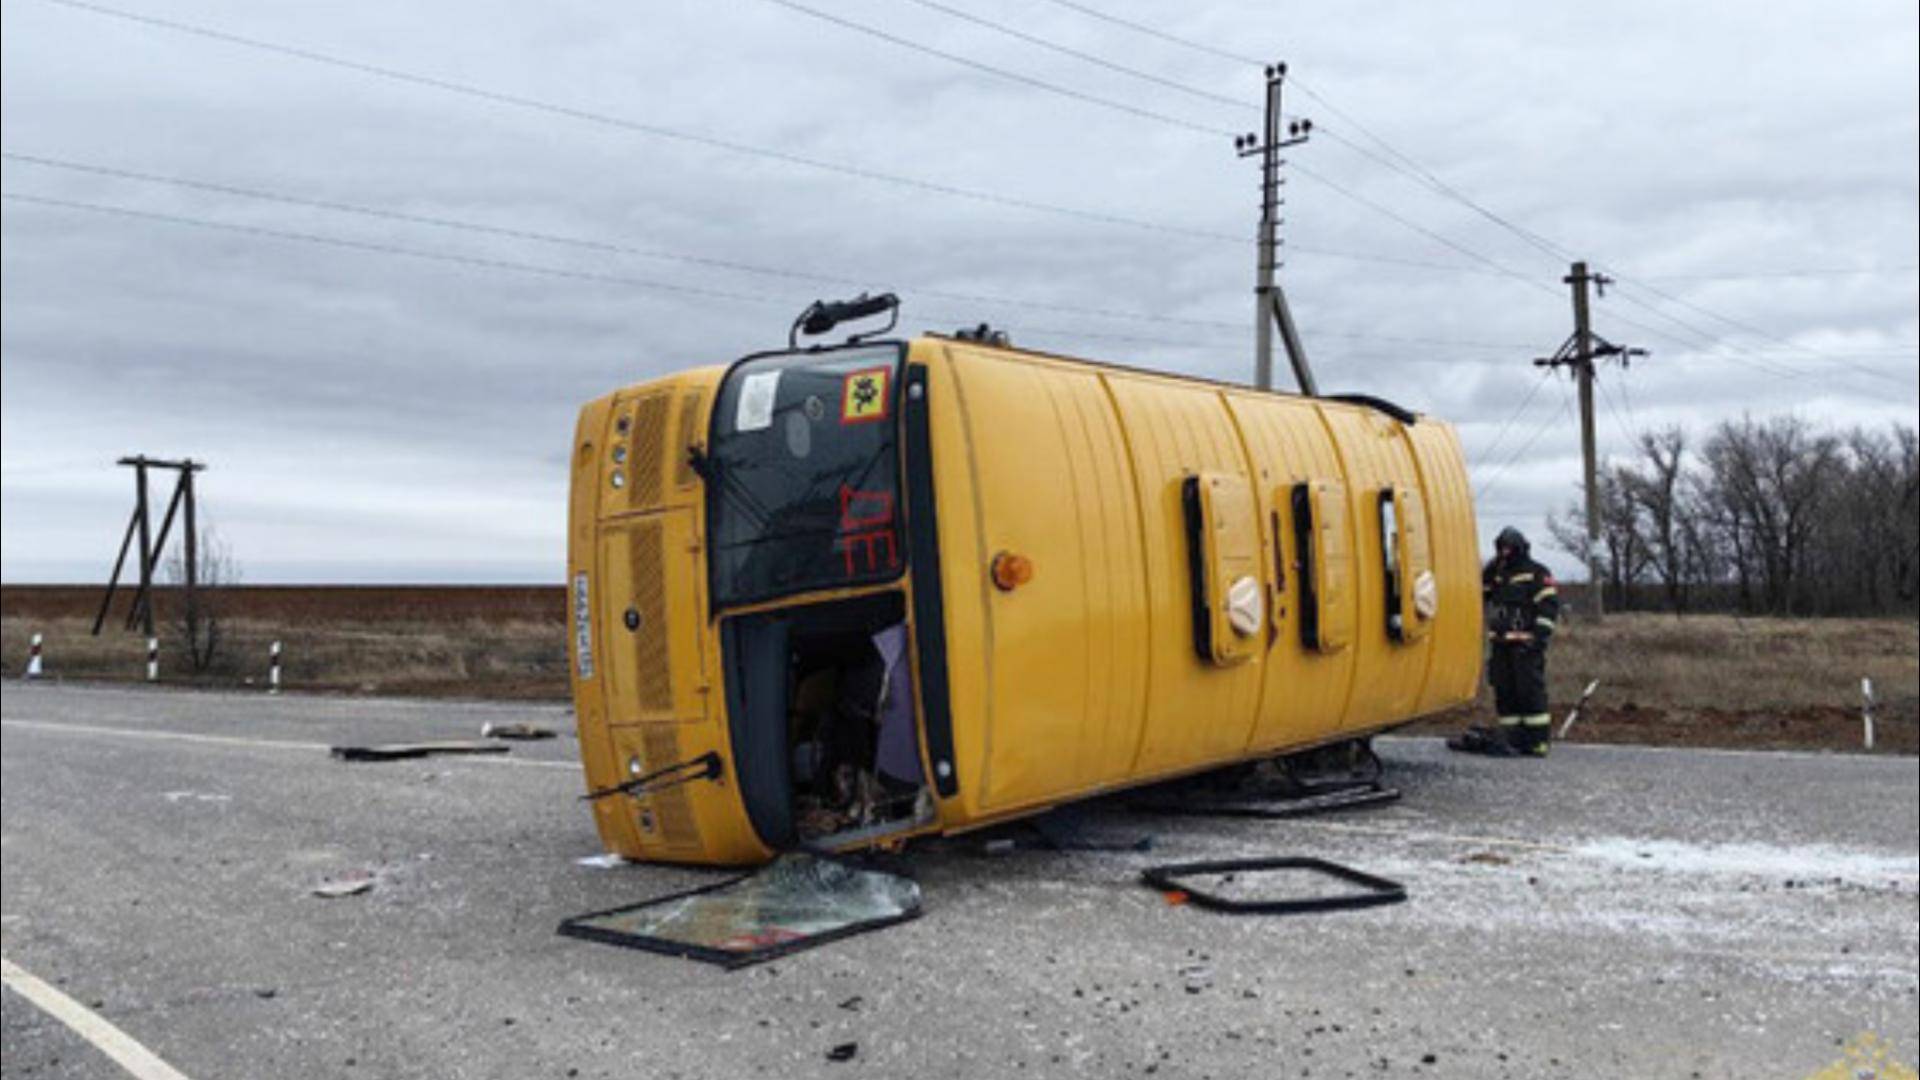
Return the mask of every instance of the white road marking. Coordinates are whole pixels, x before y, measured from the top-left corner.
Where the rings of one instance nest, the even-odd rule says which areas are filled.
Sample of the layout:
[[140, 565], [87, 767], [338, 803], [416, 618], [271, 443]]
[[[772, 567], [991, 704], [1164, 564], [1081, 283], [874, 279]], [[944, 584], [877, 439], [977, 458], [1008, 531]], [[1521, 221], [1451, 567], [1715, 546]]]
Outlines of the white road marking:
[[129, 1075], [139, 1080], [189, 1080], [186, 1076], [120, 1029], [54, 987], [21, 968], [9, 959], [0, 956], [0, 979], [4, 985], [70, 1029], [117, 1064]]
[[[71, 723], [8, 719], [0, 721], [0, 727], [42, 731], [127, 737], [236, 747], [277, 749], [328, 753], [331, 748], [328, 744], [290, 740], [261, 739], [156, 729], [140, 729]], [[579, 770], [580, 766], [574, 762], [519, 758], [501, 755], [462, 755], [460, 759], [477, 764], [486, 764]]]

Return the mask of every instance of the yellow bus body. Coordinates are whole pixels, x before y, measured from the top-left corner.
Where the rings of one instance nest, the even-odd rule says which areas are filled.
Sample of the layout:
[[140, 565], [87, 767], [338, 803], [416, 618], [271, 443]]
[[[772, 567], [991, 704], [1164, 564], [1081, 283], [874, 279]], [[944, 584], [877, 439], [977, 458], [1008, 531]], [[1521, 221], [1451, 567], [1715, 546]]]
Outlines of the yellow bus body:
[[[903, 835], [963, 831], [1105, 792], [1367, 735], [1471, 700], [1476, 690], [1482, 635], [1476, 529], [1464, 461], [1452, 427], [1425, 416], [1407, 422], [1368, 404], [1274, 393], [941, 337], [921, 337], [901, 345], [931, 454], [900, 473], [934, 510], [908, 523], [937, 538], [938, 575], [912, 562], [897, 581], [810, 592], [713, 614], [707, 593], [706, 486], [688, 451], [705, 444], [724, 368], [704, 368], [618, 390], [583, 407], [575, 437], [569, 522], [573, 690], [586, 784], [596, 790], [711, 752], [722, 762], [718, 778], [593, 801], [596, 824], [607, 849], [632, 859], [709, 864], [754, 864], [775, 854], [748, 818], [729, 730], [721, 624], [740, 614], [897, 591], [907, 612], [923, 764], [935, 790], [932, 817]], [[1246, 578], [1257, 585], [1263, 617], [1250, 634], [1221, 615], [1230, 586]], [[996, 585], [991, 568], [1002, 553], [1026, 558], [1032, 578], [1008, 590]], [[944, 717], [933, 717], [924, 680], [944, 674]]]

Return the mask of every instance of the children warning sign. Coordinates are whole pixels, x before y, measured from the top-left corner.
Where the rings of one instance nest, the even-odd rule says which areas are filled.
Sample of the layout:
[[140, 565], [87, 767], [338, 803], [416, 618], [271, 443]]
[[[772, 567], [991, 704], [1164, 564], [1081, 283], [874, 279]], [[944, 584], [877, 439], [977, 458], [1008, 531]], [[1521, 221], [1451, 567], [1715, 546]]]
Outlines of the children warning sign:
[[886, 419], [888, 410], [888, 385], [890, 369], [879, 367], [849, 373], [844, 377], [843, 386], [841, 423], [852, 424]]

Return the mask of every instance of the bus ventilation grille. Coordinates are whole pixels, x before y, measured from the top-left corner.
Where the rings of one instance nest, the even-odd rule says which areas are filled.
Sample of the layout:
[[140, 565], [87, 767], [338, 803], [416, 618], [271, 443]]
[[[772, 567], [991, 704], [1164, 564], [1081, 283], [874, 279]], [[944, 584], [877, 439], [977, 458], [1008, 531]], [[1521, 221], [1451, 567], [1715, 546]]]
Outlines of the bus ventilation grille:
[[633, 526], [630, 551], [634, 606], [640, 619], [633, 632], [638, 705], [644, 712], [670, 715], [674, 704], [668, 637], [668, 614], [665, 603], [662, 529], [658, 521], [643, 521]]
[[[701, 844], [696, 822], [692, 814], [686, 786], [674, 786], [653, 792], [649, 795], [663, 841], [667, 846], [697, 849]], [[644, 757], [650, 763], [680, 761], [680, 750], [675, 729], [670, 725], [651, 725], [644, 726]]]
[[662, 469], [661, 452], [666, 430], [669, 399], [665, 394], [653, 394], [638, 399], [635, 404], [634, 420], [630, 444], [631, 506], [642, 509], [657, 506], [662, 502]]
[[671, 450], [675, 463], [674, 484], [683, 489], [692, 487], [695, 476], [691, 463], [690, 448], [701, 441], [698, 423], [703, 395], [699, 390], [684, 395], [679, 419], [678, 438]]

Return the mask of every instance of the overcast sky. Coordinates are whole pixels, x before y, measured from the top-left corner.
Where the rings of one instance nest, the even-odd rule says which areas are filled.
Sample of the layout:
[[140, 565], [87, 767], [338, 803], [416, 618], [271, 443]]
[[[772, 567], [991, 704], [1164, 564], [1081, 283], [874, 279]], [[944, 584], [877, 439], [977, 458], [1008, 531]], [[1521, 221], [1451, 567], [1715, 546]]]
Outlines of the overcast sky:
[[[578, 405], [619, 385], [781, 344], [791, 317], [813, 298], [892, 288], [913, 331], [989, 321], [1036, 347], [1229, 379], [1250, 379], [1255, 171], [1224, 134], [1258, 124], [1259, 67], [1148, 35], [1045, 0], [803, 0], [893, 42], [765, 0], [269, 4], [108, 0], [170, 27], [45, 0], [4, 0], [0, 29], [4, 173], [0, 576], [9, 581], [103, 581], [132, 500], [125, 452], [204, 458], [203, 502], [252, 582], [560, 581], [567, 451]], [[1833, 425], [1915, 422], [1920, 48], [1913, 3], [1181, 3], [1075, 1], [1239, 57], [1284, 59], [1316, 99], [1290, 89], [1287, 105], [1321, 126], [1290, 174], [1285, 282], [1323, 390], [1371, 392], [1458, 423], [1479, 485], [1482, 540], [1510, 521], [1534, 533], [1576, 494], [1579, 442], [1566, 379], [1545, 383], [1531, 364], [1570, 332], [1565, 252], [1595, 261], [1621, 280], [1595, 307], [1598, 333], [1653, 355], [1602, 375], [1601, 448], [1620, 454], [1638, 429], [1784, 411]], [[1180, 85], [1179, 89], [1012, 38], [954, 10]], [[1398, 153], [1490, 215], [1389, 163]], [[683, 132], [774, 152], [758, 156], [659, 134]], [[1012, 79], [901, 45], [902, 40], [1015, 73]]]

